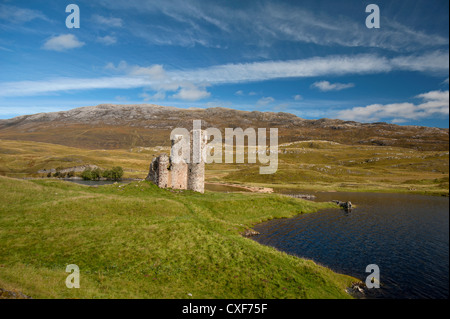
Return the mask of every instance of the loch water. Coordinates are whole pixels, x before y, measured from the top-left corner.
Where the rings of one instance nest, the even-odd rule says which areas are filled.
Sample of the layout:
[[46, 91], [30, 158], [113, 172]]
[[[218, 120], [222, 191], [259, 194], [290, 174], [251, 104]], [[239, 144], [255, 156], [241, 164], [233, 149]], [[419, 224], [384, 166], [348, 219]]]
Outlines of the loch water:
[[332, 192], [328, 193], [313, 193], [316, 197], [315, 201], [329, 201], [333, 200], [350, 201], [357, 207], [348, 212], [342, 209], [326, 209], [315, 213], [299, 215], [293, 218], [272, 220], [255, 226], [255, 230], [262, 234], [252, 238], [262, 244], [269, 245], [291, 254], [312, 260], [337, 272], [354, 276], [364, 282], [370, 272], [366, 273], [366, 265], [375, 264], [380, 268], [380, 289], [370, 288], [366, 294], [366, 298], [423, 299], [445, 299], [449, 297], [449, 198], [445, 197], [405, 194]]

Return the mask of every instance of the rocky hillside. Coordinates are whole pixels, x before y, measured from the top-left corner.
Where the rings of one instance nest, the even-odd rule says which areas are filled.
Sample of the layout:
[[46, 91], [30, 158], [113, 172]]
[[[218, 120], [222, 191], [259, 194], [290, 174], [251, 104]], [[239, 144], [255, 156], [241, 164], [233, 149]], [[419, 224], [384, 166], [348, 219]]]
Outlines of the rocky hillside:
[[242, 111], [224, 108], [192, 109], [184, 109], [147, 104], [137, 105], [120, 105], [102, 104], [97, 106], [83, 107], [65, 111], [21, 116], [6, 120], [0, 120], [0, 139], [26, 140], [44, 142], [91, 149], [123, 149], [140, 146], [168, 145], [171, 130], [176, 127], [191, 128], [193, 119], [203, 119], [203, 128], [212, 127], [223, 129], [227, 127], [279, 128], [279, 137], [280, 143], [305, 140], [325, 140], [348, 144], [380, 145], [405, 147], [420, 150], [449, 150], [449, 133], [447, 129], [412, 126], [402, 126], [384, 123], [363, 123], [330, 119], [306, 120], [289, 113], [257, 112]]

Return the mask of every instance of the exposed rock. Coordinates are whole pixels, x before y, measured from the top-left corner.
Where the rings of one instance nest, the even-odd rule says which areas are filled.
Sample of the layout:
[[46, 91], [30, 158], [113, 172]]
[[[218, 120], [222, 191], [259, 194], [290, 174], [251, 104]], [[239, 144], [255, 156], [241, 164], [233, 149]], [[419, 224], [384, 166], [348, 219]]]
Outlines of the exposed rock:
[[345, 202], [337, 200], [332, 200], [332, 202], [336, 203], [338, 205], [342, 208], [348, 211], [352, 209], [353, 208], [353, 204], [349, 201]]
[[256, 231], [251, 229], [247, 229], [243, 234], [244, 237], [249, 237], [257, 235], [261, 234], [260, 233]]
[[365, 291], [366, 287], [364, 283], [360, 282], [355, 282], [353, 283], [352, 283], [351, 287], [347, 288], [346, 291], [351, 295], [356, 298], [364, 298], [365, 296]]
[[20, 292], [11, 291], [1, 288], [0, 289], [0, 299], [32, 299], [31, 297], [24, 294]]

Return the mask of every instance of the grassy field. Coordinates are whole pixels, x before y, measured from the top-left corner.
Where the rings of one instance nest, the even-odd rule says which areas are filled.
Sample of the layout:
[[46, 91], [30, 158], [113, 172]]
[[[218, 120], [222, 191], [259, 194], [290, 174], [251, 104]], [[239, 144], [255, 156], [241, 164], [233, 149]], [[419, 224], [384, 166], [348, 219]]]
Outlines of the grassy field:
[[207, 173], [210, 180], [222, 181], [260, 186], [272, 187], [276, 190], [307, 191], [359, 191], [382, 192], [405, 192], [448, 196], [449, 190], [449, 153], [445, 151], [418, 151], [410, 149], [381, 146], [346, 145], [324, 141], [301, 142], [291, 143], [279, 146], [278, 169], [275, 174], [262, 175], [258, 173], [259, 165], [235, 165], [213, 164], [208, 167]]
[[37, 174], [38, 171], [44, 169], [61, 169], [79, 166], [89, 164], [94, 164], [104, 169], [110, 169], [115, 166], [120, 166], [124, 168], [124, 178], [145, 178], [148, 172], [148, 168], [154, 154], [158, 154], [162, 152], [170, 152], [169, 148], [158, 147], [150, 148], [133, 148], [126, 150], [93, 150], [70, 147], [54, 144], [26, 141], [0, 140], [0, 175], [20, 178], [21, 177], [33, 177], [46, 176], [46, 174]]
[[[190, 191], [176, 192], [160, 189], [147, 182], [134, 182], [125, 186], [118, 184], [94, 188], [56, 180], [37, 180], [27, 181], [0, 176], [0, 288], [12, 291], [19, 291], [34, 298], [351, 298], [344, 290], [356, 279], [332, 271], [311, 261], [291, 256], [241, 236], [242, 232], [256, 223], [274, 218], [288, 217], [335, 205], [330, 203], [315, 203], [273, 194], [235, 193], [231, 194], [213, 193], [198, 194]], [[80, 289], [68, 289], [65, 285], [66, 274], [65, 269], [68, 264], [77, 264], [80, 269]]]
[[[241, 233], [256, 223], [274, 218], [282, 218], [315, 211], [334, 204], [308, 202], [275, 194], [237, 193], [215, 193], [197, 194], [189, 191], [175, 192], [160, 189], [148, 182], [134, 182], [123, 187], [119, 184], [94, 188], [51, 179], [23, 180], [14, 178], [43, 177], [47, 175], [36, 173], [43, 169], [61, 169], [90, 164], [106, 169], [122, 165], [126, 178], [146, 178], [149, 164], [154, 155], [170, 150], [163, 147], [137, 147], [120, 150], [93, 150], [46, 143], [5, 140], [0, 141], [0, 288], [21, 292], [34, 298], [350, 298], [344, 289], [357, 279], [335, 273], [310, 261], [291, 256], [243, 237]], [[259, 175], [259, 164], [207, 164], [206, 181], [271, 187], [278, 191], [366, 191], [418, 193], [449, 196], [449, 151], [422, 151], [384, 146], [348, 145], [322, 141], [305, 141], [279, 145], [278, 171], [271, 175]], [[67, 264], [77, 264], [81, 271], [81, 289], [67, 289], [65, 284]]]
[[[280, 145], [278, 158], [279, 164], [277, 173], [269, 175], [259, 175], [259, 164], [207, 164], [206, 169], [206, 180], [212, 182], [223, 182], [272, 187], [276, 190], [288, 189], [300, 191], [364, 191], [417, 193], [449, 196], [449, 151], [419, 151], [407, 148], [398, 148], [385, 146], [347, 145], [323, 141], [310, 141]], [[41, 169], [66, 168], [89, 164], [94, 164], [108, 170], [114, 166], [123, 166], [126, 178], [145, 178], [148, 172], [148, 168], [153, 156], [162, 152], [170, 153], [168, 148], [158, 147], [145, 148], [139, 147], [123, 150], [91, 150], [46, 143], [5, 140], [0, 140], [0, 175], [14, 177], [37, 177], [45, 175], [36, 173]]]

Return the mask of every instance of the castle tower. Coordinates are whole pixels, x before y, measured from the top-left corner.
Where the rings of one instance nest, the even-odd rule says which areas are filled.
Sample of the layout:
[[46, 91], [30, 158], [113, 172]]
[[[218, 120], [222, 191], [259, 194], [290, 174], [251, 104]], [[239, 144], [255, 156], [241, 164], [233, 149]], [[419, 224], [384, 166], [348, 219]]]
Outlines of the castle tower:
[[205, 167], [205, 164], [203, 160], [202, 153], [206, 146], [207, 138], [206, 131], [199, 129], [195, 129], [190, 132], [191, 141], [190, 156], [190, 163], [188, 164], [187, 189], [199, 192], [204, 194]]
[[[170, 184], [173, 189], [187, 189], [188, 179], [188, 164], [184, 161], [177, 163], [172, 160], [172, 154], [171, 156], [170, 163], [170, 168], [171, 182]], [[186, 141], [181, 141], [184, 137], [181, 135], [175, 135], [171, 142], [172, 148], [175, 143], [185, 142]]]

